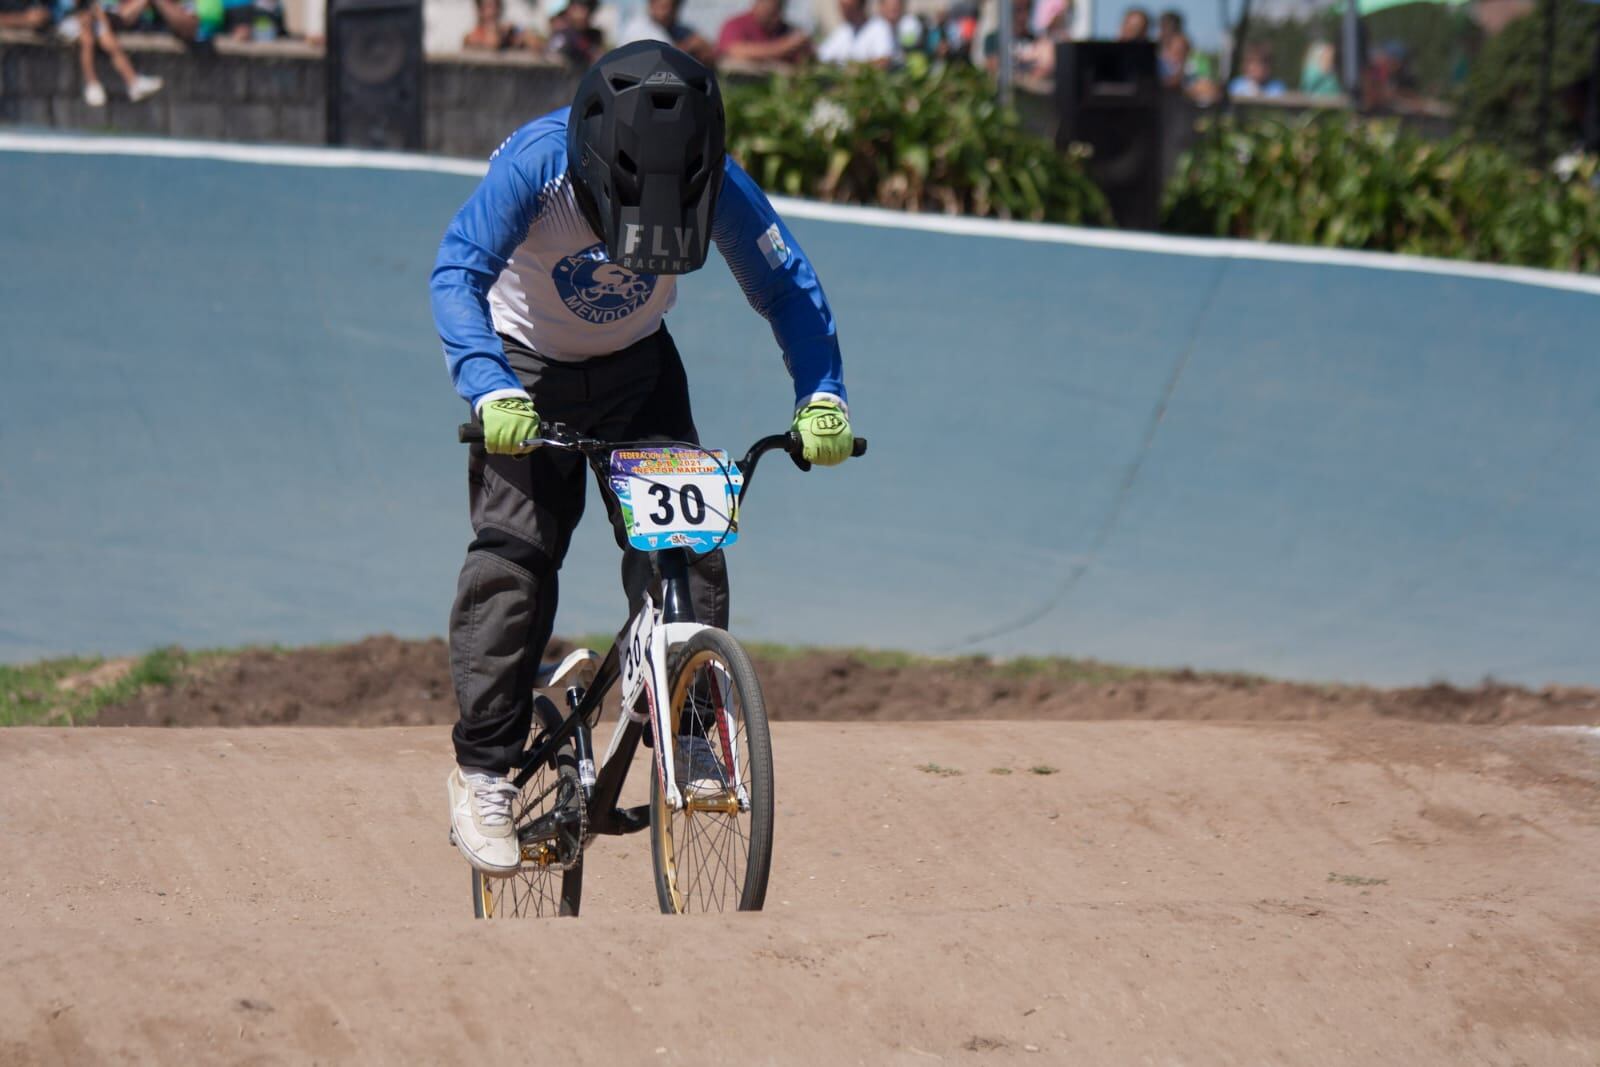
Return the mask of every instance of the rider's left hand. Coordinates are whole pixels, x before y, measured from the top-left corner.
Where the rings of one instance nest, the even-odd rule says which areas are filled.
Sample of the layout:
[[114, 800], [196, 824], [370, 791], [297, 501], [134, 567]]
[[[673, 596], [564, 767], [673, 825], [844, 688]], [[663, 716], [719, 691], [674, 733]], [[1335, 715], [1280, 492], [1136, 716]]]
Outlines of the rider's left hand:
[[802, 458], [811, 463], [826, 466], [838, 465], [851, 456], [854, 443], [854, 438], [846, 412], [839, 402], [829, 399], [818, 399], [807, 403], [795, 416], [792, 429], [800, 434], [802, 445]]

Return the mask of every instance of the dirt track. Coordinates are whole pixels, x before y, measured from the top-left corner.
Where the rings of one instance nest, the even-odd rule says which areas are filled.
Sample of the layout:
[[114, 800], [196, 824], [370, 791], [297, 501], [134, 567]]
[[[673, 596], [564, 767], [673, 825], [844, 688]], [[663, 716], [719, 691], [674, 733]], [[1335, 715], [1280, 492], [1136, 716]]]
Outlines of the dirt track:
[[[1126, 723], [779, 723], [777, 859], [766, 914], [676, 921], [654, 915], [644, 839], [603, 840], [592, 855], [583, 919], [512, 925], [473, 922], [464, 867], [445, 841], [442, 781], [449, 753], [443, 728], [0, 731], [0, 896], [6, 933], [0, 948], [0, 1062], [123, 1060], [457, 1062], [505, 1053], [520, 1062], [717, 1063], [731, 1062], [1418, 1063], [1592, 1064], [1600, 1059], [1600, 738], [1588, 731], [1379, 723], [1241, 725]], [[917, 769], [932, 762], [964, 772], [946, 777]]]

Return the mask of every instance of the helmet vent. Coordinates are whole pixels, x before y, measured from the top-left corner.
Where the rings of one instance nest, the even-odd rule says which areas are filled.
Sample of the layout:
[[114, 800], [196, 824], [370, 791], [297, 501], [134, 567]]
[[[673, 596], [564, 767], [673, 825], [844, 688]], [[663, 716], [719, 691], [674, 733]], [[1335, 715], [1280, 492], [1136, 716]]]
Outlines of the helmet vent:
[[590, 120], [604, 114], [604, 104], [598, 99], [594, 99], [588, 104], [583, 113], [583, 120]]
[[630, 175], [637, 175], [638, 171], [637, 166], [630, 156], [624, 150], [618, 149], [617, 156], [617, 161], [620, 168], [626, 173]]
[[699, 93], [704, 94], [709, 91], [709, 82], [705, 77], [697, 76], [691, 76], [686, 80], [689, 86]]
[[701, 154], [696, 154], [687, 167], [687, 174], [691, 176], [698, 174], [702, 168], [704, 161], [704, 156]]
[[613, 73], [608, 78], [609, 84], [613, 90], [618, 92], [635, 87], [641, 80], [628, 74]]
[[674, 93], [655, 92], [650, 94], [651, 103], [653, 108], [660, 111], [673, 111], [678, 107], [681, 97]]

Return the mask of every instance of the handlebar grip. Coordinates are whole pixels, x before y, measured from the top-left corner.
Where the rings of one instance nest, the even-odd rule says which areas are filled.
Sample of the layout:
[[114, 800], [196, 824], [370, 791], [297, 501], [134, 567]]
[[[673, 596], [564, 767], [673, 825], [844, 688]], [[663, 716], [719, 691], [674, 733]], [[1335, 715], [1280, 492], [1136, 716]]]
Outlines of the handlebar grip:
[[485, 440], [482, 425], [473, 423], [463, 423], [458, 426], [458, 441], [462, 443], [481, 443]]
[[[787, 451], [798, 468], [803, 472], [810, 471], [814, 465], [802, 458], [802, 438], [798, 431], [790, 430]], [[867, 452], [868, 442], [866, 438], [856, 437], [853, 444], [851, 454], [854, 458], [862, 456]]]

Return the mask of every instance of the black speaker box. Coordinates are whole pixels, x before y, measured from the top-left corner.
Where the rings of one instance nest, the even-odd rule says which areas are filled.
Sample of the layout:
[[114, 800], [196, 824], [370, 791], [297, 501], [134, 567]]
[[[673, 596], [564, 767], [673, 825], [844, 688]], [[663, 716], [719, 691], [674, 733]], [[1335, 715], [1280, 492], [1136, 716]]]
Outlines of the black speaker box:
[[327, 0], [328, 143], [366, 148], [421, 150], [423, 146], [423, 14], [421, 0]]
[[1155, 229], [1159, 222], [1162, 172], [1162, 91], [1158, 76], [1155, 45], [1150, 42], [1076, 41], [1057, 44], [1055, 80], [1058, 119], [1057, 146], [1064, 149], [1073, 142], [1088, 144], [1093, 150], [1087, 171], [1106, 196], [1118, 225], [1130, 229]]

